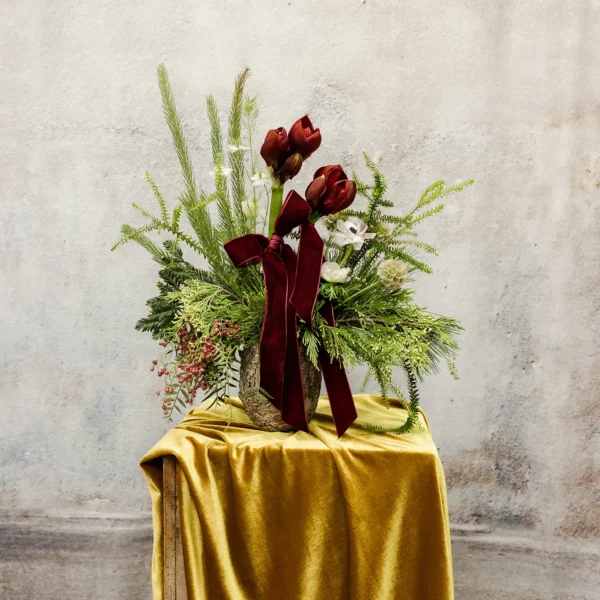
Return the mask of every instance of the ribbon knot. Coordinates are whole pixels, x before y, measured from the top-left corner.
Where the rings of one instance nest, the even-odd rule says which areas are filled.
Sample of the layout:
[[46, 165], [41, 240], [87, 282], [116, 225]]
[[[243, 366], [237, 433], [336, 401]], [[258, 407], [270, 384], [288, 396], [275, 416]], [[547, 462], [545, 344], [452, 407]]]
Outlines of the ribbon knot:
[[269, 248], [276, 251], [280, 249], [282, 245], [283, 241], [282, 237], [274, 233], [269, 241]]
[[[247, 265], [262, 263], [266, 292], [265, 312], [260, 344], [260, 386], [272, 396], [271, 402], [281, 410], [283, 420], [296, 429], [308, 431], [298, 346], [296, 314], [311, 328], [319, 287], [324, 244], [314, 225], [308, 218], [312, 210], [309, 204], [295, 191], [291, 191], [286, 198], [274, 226], [275, 230], [270, 239], [260, 234], [250, 234], [228, 241], [224, 247], [236, 268], [241, 268]], [[323, 349], [319, 357], [338, 434], [340, 437], [356, 418], [356, 411], [345, 371], [338, 361], [331, 361]], [[297, 227], [301, 227], [298, 254], [282, 239]], [[321, 311], [329, 325], [334, 326], [332, 305], [328, 304], [325, 312]]]

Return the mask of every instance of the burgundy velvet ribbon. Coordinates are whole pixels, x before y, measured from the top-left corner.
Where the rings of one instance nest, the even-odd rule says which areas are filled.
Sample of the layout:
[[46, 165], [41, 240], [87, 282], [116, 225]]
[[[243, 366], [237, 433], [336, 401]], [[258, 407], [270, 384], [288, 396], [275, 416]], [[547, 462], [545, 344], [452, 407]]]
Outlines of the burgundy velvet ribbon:
[[[319, 354], [319, 360], [329, 398], [330, 405], [338, 436], [340, 438], [357, 418], [357, 413], [350, 386], [348, 380], [346, 372], [339, 360], [335, 359], [331, 359], [327, 352], [322, 347]], [[335, 320], [333, 306], [329, 301], [321, 308], [320, 312], [329, 326], [335, 327]]]
[[[300, 315], [310, 326], [318, 292], [323, 254], [323, 243], [315, 227], [308, 219], [312, 209], [300, 195], [292, 190], [286, 198], [274, 227], [275, 231], [270, 240], [259, 234], [251, 234], [237, 238], [225, 244], [225, 248], [234, 265], [238, 268], [262, 262], [266, 293], [266, 306], [260, 345], [260, 375], [261, 387], [273, 397], [272, 402], [282, 413], [282, 420], [297, 429], [308, 431], [297, 339], [296, 314]], [[297, 257], [291, 247], [283, 242], [282, 238], [298, 226], [300, 227], [300, 242]]]
[[[271, 403], [282, 411], [282, 420], [298, 430], [308, 431], [297, 336], [296, 314], [312, 328], [313, 314], [318, 294], [324, 247], [323, 242], [314, 225], [308, 219], [312, 208], [296, 191], [291, 191], [287, 196], [274, 227], [275, 231], [270, 240], [261, 234], [250, 234], [227, 242], [224, 247], [234, 265], [238, 268], [262, 262], [266, 293], [266, 306], [260, 345], [260, 386], [272, 396]], [[319, 358], [338, 435], [342, 435], [357, 417], [356, 410], [345, 370], [338, 360], [331, 361], [327, 353], [322, 349]], [[300, 226], [300, 239], [297, 257], [291, 247], [283, 242], [282, 238]], [[320, 311], [330, 326], [335, 326], [333, 307], [329, 302]]]

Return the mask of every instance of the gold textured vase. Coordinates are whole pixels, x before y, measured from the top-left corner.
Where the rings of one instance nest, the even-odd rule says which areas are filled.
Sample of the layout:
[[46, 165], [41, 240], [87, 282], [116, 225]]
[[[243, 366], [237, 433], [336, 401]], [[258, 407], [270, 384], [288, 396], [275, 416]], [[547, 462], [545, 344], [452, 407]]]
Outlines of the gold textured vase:
[[[258, 390], [260, 383], [260, 361], [259, 346], [255, 346], [242, 352], [241, 360], [239, 386], [239, 396], [244, 405], [247, 414], [254, 424], [266, 431], [293, 431], [294, 429], [282, 420], [281, 412], [264, 396]], [[320, 371], [309, 361], [303, 346], [299, 345], [303, 387], [307, 419], [309, 423], [316, 410], [320, 394], [322, 377]]]

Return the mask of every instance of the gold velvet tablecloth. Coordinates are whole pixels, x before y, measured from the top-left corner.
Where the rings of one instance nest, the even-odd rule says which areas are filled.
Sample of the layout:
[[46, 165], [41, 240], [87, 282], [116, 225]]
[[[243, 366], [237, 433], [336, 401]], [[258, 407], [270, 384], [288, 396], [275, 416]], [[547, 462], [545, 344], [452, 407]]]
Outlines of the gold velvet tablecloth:
[[311, 433], [267, 433], [251, 424], [238, 399], [229, 407], [192, 409], [182, 423], [168, 432], [141, 461], [152, 496], [155, 537], [153, 572], [154, 600], [162, 600], [162, 456], [174, 455], [178, 462], [179, 503], [188, 595], [191, 600], [447, 600], [453, 599], [450, 540], [443, 470], [424, 415], [420, 429], [403, 436], [369, 433], [361, 427], [362, 422], [397, 427], [407, 416], [398, 400], [387, 410], [376, 395], [355, 395], [359, 420], [338, 440], [327, 399], [322, 397], [310, 427]]

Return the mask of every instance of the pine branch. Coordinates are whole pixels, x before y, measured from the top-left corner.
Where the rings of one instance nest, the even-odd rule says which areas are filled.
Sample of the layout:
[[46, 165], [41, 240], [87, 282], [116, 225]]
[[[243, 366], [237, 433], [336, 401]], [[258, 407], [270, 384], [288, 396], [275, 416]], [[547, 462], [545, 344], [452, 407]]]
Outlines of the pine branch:
[[386, 428], [376, 425], [367, 424], [363, 427], [371, 432], [380, 433], [388, 433], [398, 435], [402, 435], [409, 432], [420, 423], [420, 415], [419, 406], [420, 402], [416, 376], [410, 362], [405, 360], [404, 367], [407, 379], [407, 384], [409, 395], [409, 400], [406, 404], [408, 415], [404, 424], [395, 428]]
[[399, 241], [389, 244], [393, 247], [398, 247], [402, 248], [408, 245], [411, 245], [423, 250], [428, 253], [437, 256], [438, 254], [437, 250], [432, 246], [424, 242], [417, 240], [411, 239]]
[[430, 274], [434, 271], [429, 266], [429, 265], [417, 259], [411, 254], [399, 248], [393, 248], [393, 247], [386, 250], [385, 254], [387, 258], [391, 258], [403, 261], [411, 265], [415, 268], [421, 271]]
[[187, 202], [194, 202], [198, 197], [196, 184], [188, 148], [179, 115], [176, 108], [174, 96], [169, 79], [166, 67], [164, 65], [160, 65], [157, 70], [159, 87], [162, 99], [163, 112], [168, 126], [171, 132], [173, 143], [177, 153], [186, 187], [186, 191], [185, 198]]
[[165, 253], [145, 234], [153, 231], [157, 231], [157, 226], [153, 223], [136, 229], [129, 225], [125, 224], [121, 227], [122, 238], [110, 249], [112, 251], [129, 242], [134, 241], [147, 250], [158, 263], [165, 259]]
[[223, 146], [220, 121], [218, 109], [216, 102], [213, 96], [209, 95], [206, 100], [207, 104], [207, 111], [211, 132], [211, 144], [212, 148], [213, 162], [215, 169], [219, 165], [223, 155]]
[[[242, 226], [246, 221], [242, 208], [243, 202], [247, 200], [246, 185], [246, 179], [244, 163], [244, 155], [242, 151], [229, 152], [229, 165], [232, 170], [231, 175], [231, 184], [235, 217], [235, 223], [239, 225], [236, 229], [236, 235], [240, 235], [251, 232], [246, 230]], [[247, 67], [236, 79], [229, 117], [229, 129], [228, 133], [230, 146], [239, 146], [241, 143], [242, 129], [242, 119], [244, 107], [244, 88], [250, 72]]]

